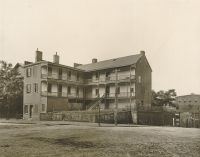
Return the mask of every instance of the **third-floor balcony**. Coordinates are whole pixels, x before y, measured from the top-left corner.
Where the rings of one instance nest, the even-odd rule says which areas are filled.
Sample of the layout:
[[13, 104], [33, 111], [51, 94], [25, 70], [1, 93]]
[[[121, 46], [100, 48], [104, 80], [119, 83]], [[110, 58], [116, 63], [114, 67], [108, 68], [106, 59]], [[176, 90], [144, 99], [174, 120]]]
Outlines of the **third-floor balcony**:
[[70, 77], [66, 75], [60, 75], [53, 73], [51, 74], [41, 74], [41, 78], [44, 79], [49, 79], [53, 81], [53, 80], [58, 81], [65, 81], [69, 83], [77, 83], [82, 84], [84, 82], [83, 79], [79, 78], [78, 80], [75, 76], [71, 77]]
[[118, 75], [116, 78], [116, 76], [100, 77], [101, 78], [87, 79], [85, 80], [86, 84], [90, 85], [99, 84], [105, 84], [114, 83], [129, 82], [135, 80], [135, 75]]

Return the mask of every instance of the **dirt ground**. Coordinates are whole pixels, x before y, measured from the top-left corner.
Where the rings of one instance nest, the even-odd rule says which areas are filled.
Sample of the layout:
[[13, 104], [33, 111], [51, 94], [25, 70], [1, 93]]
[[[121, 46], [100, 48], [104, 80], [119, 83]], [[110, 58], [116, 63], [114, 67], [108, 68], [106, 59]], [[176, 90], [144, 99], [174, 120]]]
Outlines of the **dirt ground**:
[[141, 156], [152, 157], [200, 157], [200, 129], [190, 128], [160, 127], [138, 126], [123, 126], [115, 127], [107, 125], [98, 128], [97, 125], [79, 125], [71, 123], [57, 123], [23, 124], [1, 123], [0, 121], [0, 157], [77, 157], [143, 157]]

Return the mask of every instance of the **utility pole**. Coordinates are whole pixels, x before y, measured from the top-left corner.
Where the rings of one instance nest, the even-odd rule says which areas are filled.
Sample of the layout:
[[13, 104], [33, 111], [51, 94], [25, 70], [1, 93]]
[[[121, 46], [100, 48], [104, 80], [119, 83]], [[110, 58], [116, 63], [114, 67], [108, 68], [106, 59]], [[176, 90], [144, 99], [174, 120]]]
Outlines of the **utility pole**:
[[100, 114], [100, 103], [99, 101], [98, 110], [98, 120], [99, 118], [98, 123], [99, 128], [101, 125], [101, 121], [100, 117], [101, 119]]
[[115, 69], [115, 78], [116, 76], [115, 85], [115, 106], [114, 117], [114, 121], [116, 127], [118, 122], [117, 120], [118, 108], [118, 69]]
[[130, 67], [130, 77], [129, 75], [130, 79], [130, 85], [129, 83], [130, 88], [129, 93], [130, 91], [129, 95], [130, 99], [130, 120], [131, 118], [133, 122], [132, 111], [132, 107], [131, 109], [132, 101], [132, 93], [131, 88], [132, 90], [131, 85], [132, 85], [131, 82], [131, 65]]
[[100, 102], [101, 104], [100, 96], [99, 83], [100, 75], [98, 71], [98, 99], [99, 103], [98, 108], [98, 120], [99, 118], [98, 124], [99, 128], [101, 124], [100, 125], [101, 122], [100, 117], [101, 119], [100, 114]]

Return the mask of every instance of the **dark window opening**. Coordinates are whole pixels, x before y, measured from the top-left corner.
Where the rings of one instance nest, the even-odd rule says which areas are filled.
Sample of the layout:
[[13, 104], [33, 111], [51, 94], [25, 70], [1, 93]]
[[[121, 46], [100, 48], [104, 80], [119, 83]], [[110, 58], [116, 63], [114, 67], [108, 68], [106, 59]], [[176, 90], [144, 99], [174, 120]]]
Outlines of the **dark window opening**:
[[27, 114], [28, 112], [28, 105], [25, 105], [24, 108], [24, 113]]
[[77, 75], [77, 81], [79, 81], [80, 77], [78, 72]]
[[61, 67], [59, 70], [59, 79], [62, 79], [62, 72], [63, 74]]
[[99, 89], [96, 89], [95, 93], [97, 97], [99, 94]]
[[58, 88], [58, 92], [61, 93], [62, 93], [62, 85], [59, 85]]
[[68, 74], [69, 79], [71, 79], [71, 71], [69, 71]]
[[79, 94], [79, 88], [77, 86], [76, 93], [78, 96]]
[[34, 83], [34, 92], [37, 93], [38, 93], [38, 84], [36, 83]]
[[51, 93], [52, 91], [52, 84], [48, 84], [48, 92]]
[[71, 87], [69, 85], [68, 90], [68, 94], [71, 94]]
[[99, 73], [97, 72], [96, 71], [95, 76], [96, 80], [100, 79], [99, 78]]
[[117, 87], [116, 90], [116, 94], [120, 94], [120, 87]]
[[48, 67], [48, 74], [51, 75], [52, 75], [52, 67]]

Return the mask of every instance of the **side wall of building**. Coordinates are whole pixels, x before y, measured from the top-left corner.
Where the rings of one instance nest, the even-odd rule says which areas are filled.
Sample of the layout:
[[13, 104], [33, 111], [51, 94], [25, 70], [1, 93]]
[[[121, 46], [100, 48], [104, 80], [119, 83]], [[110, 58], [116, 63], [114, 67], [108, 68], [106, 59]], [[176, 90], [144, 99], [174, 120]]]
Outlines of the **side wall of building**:
[[[24, 74], [25, 72], [24, 79], [24, 88], [23, 107], [23, 118], [26, 119], [30, 119], [28, 118], [35, 119], [39, 119], [39, 114], [45, 111], [42, 111], [42, 105], [43, 103], [46, 107], [47, 102], [47, 98], [43, 97], [41, 99], [41, 64], [33, 64], [35, 65], [28, 66], [24, 68]], [[27, 69], [30, 69], [30, 76], [27, 76]], [[26, 86], [30, 86], [29, 93], [27, 90], [28, 87]]]
[[151, 105], [151, 101], [152, 83], [152, 74], [151, 76], [152, 71], [145, 56], [142, 56], [140, 60], [137, 62], [136, 67], [136, 100], [137, 104], [142, 105], [149, 106]]

